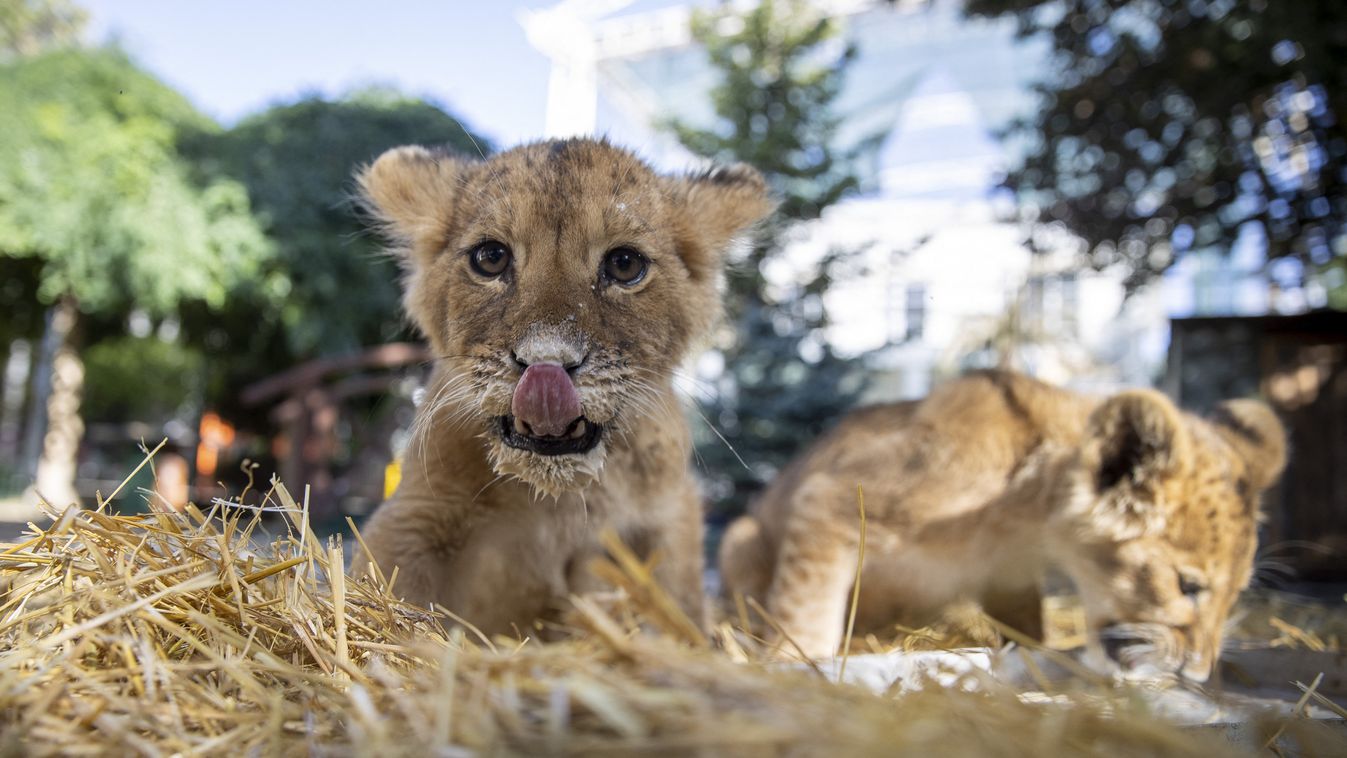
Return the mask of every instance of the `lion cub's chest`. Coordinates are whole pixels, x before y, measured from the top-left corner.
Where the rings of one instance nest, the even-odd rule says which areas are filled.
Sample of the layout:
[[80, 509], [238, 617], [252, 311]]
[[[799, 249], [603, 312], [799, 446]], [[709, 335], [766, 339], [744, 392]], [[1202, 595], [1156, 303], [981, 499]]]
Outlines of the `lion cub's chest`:
[[474, 565], [465, 569], [476, 575], [484, 569], [512, 574], [520, 582], [544, 588], [557, 599], [564, 600], [570, 595], [595, 589], [588, 571], [589, 563], [604, 554], [600, 536], [607, 530], [613, 531], [639, 553], [646, 552], [647, 513], [626, 506], [626, 499], [604, 487], [596, 486], [582, 492], [564, 495], [558, 498], [522, 496], [501, 507], [484, 527], [477, 543], [483, 547], [464, 557]]

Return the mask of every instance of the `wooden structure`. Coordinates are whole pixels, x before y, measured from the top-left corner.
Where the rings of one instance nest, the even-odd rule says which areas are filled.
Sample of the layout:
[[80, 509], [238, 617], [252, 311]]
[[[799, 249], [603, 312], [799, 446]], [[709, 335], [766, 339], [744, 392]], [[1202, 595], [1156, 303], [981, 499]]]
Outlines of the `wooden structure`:
[[[354, 437], [363, 437], [366, 444], [357, 444], [351, 467], [354, 481], [340, 481], [333, 467], [340, 451], [338, 429], [346, 405], [353, 400], [391, 392], [411, 368], [428, 364], [430, 352], [423, 344], [393, 343], [346, 355], [312, 360], [245, 387], [240, 398], [245, 405], [273, 404], [270, 416], [283, 431], [277, 453], [280, 477], [299, 493], [306, 484], [310, 491], [310, 506], [316, 520], [339, 517], [338, 501], [354, 487], [363, 483], [376, 502], [382, 491], [382, 481], [362, 481], [380, 475], [389, 457], [386, 440], [394, 429], [374, 430], [367, 428], [369, 419], [351, 414], [346, 420]], [[359, 465], [372, 455], [381, 458], [368, 466]]]
[[1347, 581], [1347, 312], [1323, 310], [1292, 316], [1194, 318], [1173, 320], [1165, 389], [1186, 407], [1202, 412], [1224, 398], [1258, 395], [1273, 405], [1289, 430], [1290, 462], [1280, 484], [1267, 496], [1267, 519], [1259, 557], [1284, 564], [1293, 570], [1297, 579]]

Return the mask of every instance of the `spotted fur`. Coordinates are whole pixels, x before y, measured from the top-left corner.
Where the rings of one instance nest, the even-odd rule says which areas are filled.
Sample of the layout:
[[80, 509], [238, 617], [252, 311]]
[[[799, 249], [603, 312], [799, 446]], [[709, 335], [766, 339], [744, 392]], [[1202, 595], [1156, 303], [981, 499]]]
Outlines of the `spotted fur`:
[[1132, 673], [1177, 672], [1196, 680], [1206, 679], [1219, 652], [1224, 622], [1252, 572], [1260, 494], [1277, 479], [1285, 463], [1284, 430], [1272, 412], [1259, 401], [1230, 400], [1205, 419], [1181, 412], [1160, 393], [1137, 389], [1100, 400], [1061, 390], [1019, 375], [981, 371], [942, 386], [921, 402], [866, 408], [851, 415], [781, 476], [745, 517], [731, 526], [721, 547], [720, 562], [727, 589], [759, 598], [793, 640], [811, 655], [832, 655], [841, 640], [858, 555], [857, 485], [864, 489], [868, 520], [867, 549], [857, 610], [859, 629], [878, 629], [897, 621], [920, 625], [960, 601], [980, 602], [990, 614], [1030, 635], [1041, 635], [1040, 581], [1047, 566], [1056, 564], [1077, 584], [1087, 611], [1090, 660], [1102, 669]]

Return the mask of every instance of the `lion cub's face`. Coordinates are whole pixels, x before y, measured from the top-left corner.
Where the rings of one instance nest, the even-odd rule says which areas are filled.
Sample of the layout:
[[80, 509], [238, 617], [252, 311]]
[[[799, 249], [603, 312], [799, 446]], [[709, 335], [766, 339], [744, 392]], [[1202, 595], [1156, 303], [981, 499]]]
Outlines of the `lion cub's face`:
[[477, 164], [412, 146], [387, 152], [358, 177], [364, 199], [405, 253], [407, 276], [405, 306], [440, 358], [458, 369], [421, 415], [432, 424], [438, 411], [450, 406], [458, 413], [450, 421], [484, 436], [494, 468], [552, 494], [584, 485], [601, 470], [608, 447], [643, 423], [659, 423], [659, 389], [695, 339], [719, 313], [716, 283], [723, 250], [732, 238], [772, 210], [762, 178], [750, 168], [738, 166], [685, 177], [659, 176], [633, 155], [599, 140], [574, 139], [526, 145]]
[[1284, 429], [1269, 408], [1253, 400], [1224, 403], [1208, 421], [1181, 413], [1159, 393], [1134, 390], [1109, 399], [1093, 415], [1070, 484], [1069, 505], [1065, 513], [1067, 566], [1085, 601], [1092, 659], [1099, 668], [1140, 676], [1176, 672], [1192, 680], [1206, 681], [1220, 652], [1224, 625], [1238, 596], [1250, 580], [1256, 544], [1259, 496], [1279, 475], [1285, 463]]

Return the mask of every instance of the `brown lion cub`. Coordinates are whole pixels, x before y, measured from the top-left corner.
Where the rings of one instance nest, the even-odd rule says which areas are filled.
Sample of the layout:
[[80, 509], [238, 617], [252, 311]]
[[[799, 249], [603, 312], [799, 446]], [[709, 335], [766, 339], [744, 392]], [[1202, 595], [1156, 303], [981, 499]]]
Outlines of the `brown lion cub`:
[[1284, 429], [1269, 408], [1254, 400], [1228, 401], [1206, 420], [1181, 412], [1159, 392], [1135, 389], [1099, 401], [1006, 372], [977, 372], [940, 387], [922, 401], [861, 409], [851, 415], [783, 473], [755, 505], [754, 513], [733, 523], [721, 545], [720, 564], [727, 590], [759, 598], [789, 636], [810, 656], [833, 655], [841, 641], [858, 555], [857, 485], [864, 487], [868, 537], [857, 608], [857, 627], [874, 629], [896, 622], [922, 624], [954, 601], [978, 601], [989, 614], [1026, 633], [1041, 636], [1040, 579], [1049, 562], [1060, 566], [1080, 590], [1091, 635], [1086, 659], [1101, 670], [1141, 675], [1174, 671], [1194, 680], [1206, 680], [1221, 649], [1223, 623], [1252, 571], [1260, 493], [1277, 480], [1285, 461]]
[[386, 576], [398, 568], [395, 591], [409, 600], [446, 609], [487, 633], [521, 633], [562, 609], [568, 596], [589, 589], [588, 562], [601, 553], [596, 535], [611, 527], [641, 554], [659, 553], [656, 576], [694, 621], [702, 622], [702, 519], [698, 491], [689, 467], [690, 438], [672, 387], [672, 372], [720, 312], [717, 285], [724, 250], [733, 238], [773, 210], [759, 173], [741, 165], [682, 177], [659, 176], [633, 154], [598, 140], [572, 139], [530, 144], [477, 163], [414, 146], [391, 149], [357, 177], [363, 198], [396, 246], [406, 271], [405, 307], [434, 350], [436, 361], [396, 492], [372, 517], [363, 531], [370, 555], [356, 556], [355, 571], [374, 560]]

